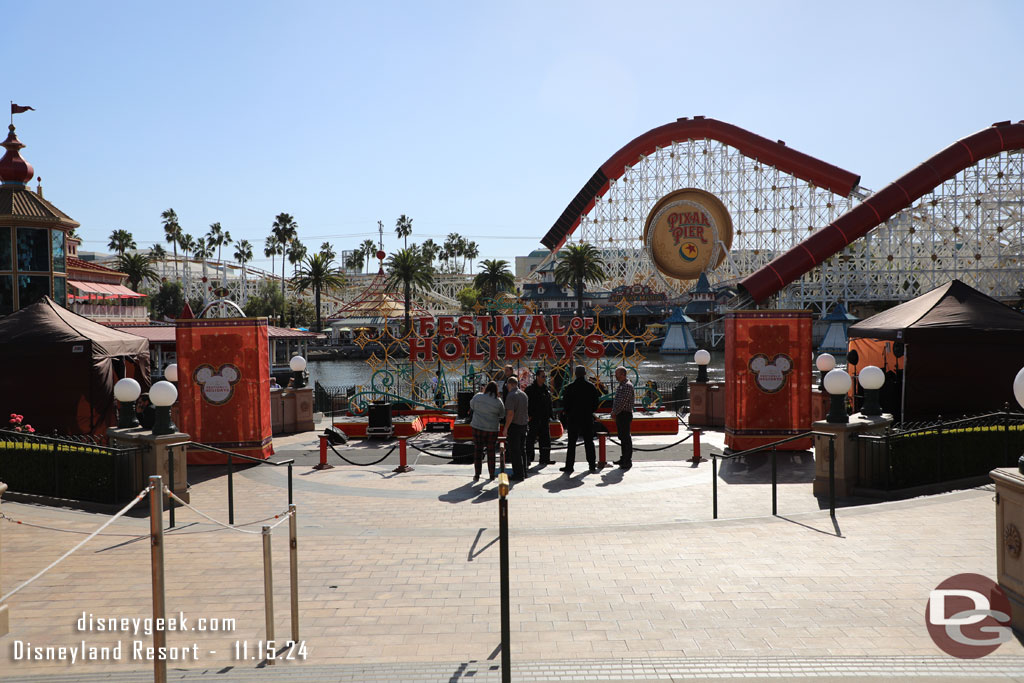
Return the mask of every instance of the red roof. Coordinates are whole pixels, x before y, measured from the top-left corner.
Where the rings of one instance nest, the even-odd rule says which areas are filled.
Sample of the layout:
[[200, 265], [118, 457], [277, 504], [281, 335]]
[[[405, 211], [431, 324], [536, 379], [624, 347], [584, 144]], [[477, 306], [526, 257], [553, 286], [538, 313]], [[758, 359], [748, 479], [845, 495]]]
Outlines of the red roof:
[[69, 271], [73, 269], [78, 270], [89, 270], [117, 276], [120, 278], [126, 278], [125, 274], [118, 271], [96, 263], [83, 260], [73, 256], [66, 256], [67, 268]]

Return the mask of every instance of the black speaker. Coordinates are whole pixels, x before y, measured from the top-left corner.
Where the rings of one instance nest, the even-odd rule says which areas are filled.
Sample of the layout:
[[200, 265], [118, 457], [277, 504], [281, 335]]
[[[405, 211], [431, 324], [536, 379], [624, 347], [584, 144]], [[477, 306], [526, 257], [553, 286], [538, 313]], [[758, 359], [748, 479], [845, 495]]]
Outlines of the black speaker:
[[468, 417], [470, 412], [470, 403], [473, 396], [473, 392], [465, 391], [459, 391], [457, 394], [457, 419], [463, 419]]
[[374, 402], [369, 405], [368, 410], [368, 426], [371, 428], [390, 428], [392, 425], [392, 404], [385, 402]]

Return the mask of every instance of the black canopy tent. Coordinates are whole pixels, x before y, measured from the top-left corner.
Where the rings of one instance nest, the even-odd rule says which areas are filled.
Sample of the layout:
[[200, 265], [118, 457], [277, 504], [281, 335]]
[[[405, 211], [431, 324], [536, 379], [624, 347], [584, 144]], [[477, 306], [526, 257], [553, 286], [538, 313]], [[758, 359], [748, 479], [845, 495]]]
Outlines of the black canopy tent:
[[10, 413], [18, 413], [41, 434], [56, 432], [64, 434], [102, 434], [115, 422], [116, 410], [112, 388], [119, 378], [134, 377], [146, 391], [149, 385], [149, 345], [146, 339], [112, 329], [71, 312], [47, 296], [39, 301], [0, 320], [0, 373], [3, 389], [0, 393], [0, 418], [5, 424]]
[[903, 386], [902, 411], [904, 420], [940, 416], [949, 417], [1001, 409], [1008, 403], [1015, 408], [1012, 386], [1014, 376], [1024, 364], [1024, 315], [958, 280], [954, 280], [912, 300], [877, 314], [849, 327], [848, 337], [878, 340], [879, 345], [903, 343], [905, 358], [901, 381]]

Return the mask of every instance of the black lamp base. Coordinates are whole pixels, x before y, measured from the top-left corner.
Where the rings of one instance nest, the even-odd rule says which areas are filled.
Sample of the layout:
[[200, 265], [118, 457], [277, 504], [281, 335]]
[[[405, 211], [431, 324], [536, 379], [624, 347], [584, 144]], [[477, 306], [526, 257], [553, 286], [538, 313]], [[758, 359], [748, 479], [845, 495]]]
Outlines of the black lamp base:
[[846, 410], [846, 394], [833, 394], [831, 397], [830, 411], [826, 418], [827, 422], [835, 424], [842, 424], [850, 422]]
[[865, 388], [864, 395], [864, 403], [861, 410], [861, 414], [865, 416], [877, 417], [882, 415], [882, 409], [879, 400], [879, 389], [870, 390]]
[[155, 407], [155, 416], [154, 425], [152, 431], [153, 435], [164, 435], [176, 433], [177, 429], [171, 420], [170, 406]]
[[120, 402], [119, 414], [117, 428], [135, 428], [140, 426], [137, 418], [135, 401], [129, 402]]
[[707, 365], [700, 365], [698, 369], [698, 374], [696, 379], [696, 383], [708, 383]]

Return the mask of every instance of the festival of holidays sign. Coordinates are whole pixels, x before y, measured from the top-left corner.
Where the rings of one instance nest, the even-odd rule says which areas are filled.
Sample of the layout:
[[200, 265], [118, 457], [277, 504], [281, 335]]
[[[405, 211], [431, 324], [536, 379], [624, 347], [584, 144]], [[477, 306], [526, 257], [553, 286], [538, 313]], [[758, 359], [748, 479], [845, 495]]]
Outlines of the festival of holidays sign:
[[723, 203], [714, 195], [699, 189], [683, 189], [671, 193], [659, 200], [648, 216], [644, 231], [644, 243], [657, 269], [664, 275], [682, 280], [692, 280], [697, 278], [701, 272], [715, 269], [720, 265], [731, 246], [733, 233], [731, 219]]
[[588, 358], [599, 358], [605, 355], [604, 336], [599, 334], [584, 334], [584, 330], [593, 329], [593, 318], [574, 317], [566, 324], [557, 316], [527, 315], [466, 315], [418, 318], [408, 342], [410, 360], [430, 362], [438, 358], [446, 362], [464, 358], [470, 361], [484, 361], [551, 360], [572, 356], [580, 347]]

